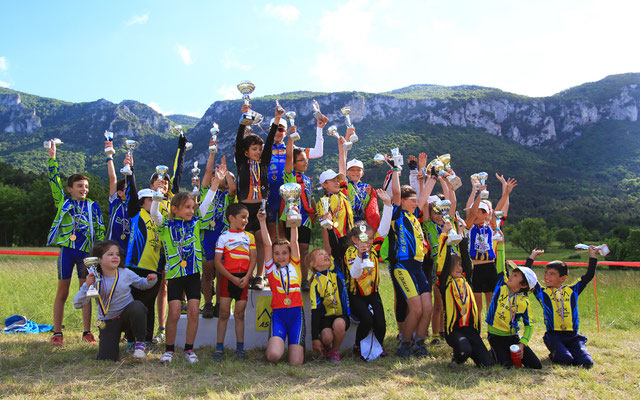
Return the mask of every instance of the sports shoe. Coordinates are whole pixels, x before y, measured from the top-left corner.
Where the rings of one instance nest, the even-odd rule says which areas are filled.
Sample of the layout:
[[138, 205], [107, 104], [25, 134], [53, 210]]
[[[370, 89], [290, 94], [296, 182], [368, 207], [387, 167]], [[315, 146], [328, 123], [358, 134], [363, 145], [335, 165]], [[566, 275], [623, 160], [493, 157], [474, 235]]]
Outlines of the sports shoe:
[[310, 284], [309, 280], [305, 279], [302, 282], [301, 286], [301, 290], [304, 292], [309, 292], [310, 290]]
[[174, 352], [172, 351], [165, 351], [160, 358], [159, 362], [160, 361], [162, 363], [171, 363], [174, 356]]
[[242, 361], [247, 360], [247, 356], [246, 355], [245, 350], [236, 349], [235, 352], [236, 357], [237, 359]]
[[189, 350], [184, 352], [185, 359], [191, 364], [194, 364], [198, 362], [198, 358], [196, 354], [193, 350]]
[[135, 349], [133, 353], [133, 358], [138, 359], [144, 359], [146, 358], [145, 345], [143, 344], [136, 344], [135, 347]]
[[61, 334], [54, 334], [50, 339], [50, 343], [56, 346], [62, 346], [63, 344], [63, 335]]
[[387, 357], [388, 355], [384, 347], [382, 347], [382, 352], [380, 356], [381, 357]]
[[423, 340], [420, 340], [413, 345], [411, 349], [412, 355], [415, 357], [420, 357], [418, 358], [427, 357], [431, 357], [430, 353], [427, 349], [425, 345]]
[[224, 356], [224, 351], [222, 350], [217, 350], [213, 353], [212, 357], [213, 361], [219, 362], [222, 361], [222, 360]]
[[95, 339], [93, 334], [90, 332], [82, 336], [82, 341], [86, 342], [92, 345], [97, 345], [97, 343]]
[[402, 342], [398, 347], [396, 350], [396, 356], [402, 358], [410, 358], [412, 355], [412, 350], [409, 344], [409, 342]]
[[210, 319], [214, 317], [214, 313], [213, 304], [211, 303], [205, 303], [201, 310], [202, 319], [203, 318]]
[[165, 338], [165, 328], [163, 327], [159, 327], [155, 335], [152, 340], [155, 344], [160, 344], [164, 342]]
[[341, 358], [338, 352], [330, 351], [327, 354], [327, 359], [332, 363], [339, 363], [341, 362]]
[[440, 346], [441, 344], [440, 336], [438, 335], [434, 335], [433, 338], [430, 343], [431, 346]]

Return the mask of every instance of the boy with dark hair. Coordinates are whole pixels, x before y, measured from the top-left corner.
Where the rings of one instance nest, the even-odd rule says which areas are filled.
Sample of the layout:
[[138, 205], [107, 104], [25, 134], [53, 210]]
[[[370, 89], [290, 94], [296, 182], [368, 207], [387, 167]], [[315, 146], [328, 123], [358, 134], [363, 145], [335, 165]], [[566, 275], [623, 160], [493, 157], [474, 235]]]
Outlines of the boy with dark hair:
[[248, 223], [249, 213], [247, 206], [241, 203], [235, 203], [228, 206], [225, 214], [229, 222], [229, 229], [221, 234], [216, 246], [214, 263], [220, 280], [219, 285], [220, 304], [217, 331], [217, 340], [216, 349], [213, 355], [214, 361], [221, 361], [224, 355], [224, 340], [230, 313], [231, 301], [235, 300], [234, 314], [236, 338], [236, 357], [240, 360], [246, 360], [246, 355], [244, 349], [244, 316], [248, 295], [248, 284], [255, 265], [256, 257], [256, 242], [253, 234], [244, 230]]
[[[85, 280], [81, 275], [84, 270], [83, 259], [88, 256], [94, 244], [104, 239], [105, 231], [101, 211], [98, 205], [86, 197], [89, 191], [89, 180], [86, 176], [79, 174], [72, 175], [68, 178], [66, 187], [69, 197], [65, 196], [60, 177], [56, 156], [56, 148], [55, 143], [52, 139], [48, 148], [49, 162], [48, 172], [50, 185], [57, 212], [49, 232], [47, 240], [47, 246], [60, 246], [61, 250], [58, 259], [58, 284], [53, 313], [54, 325], [54, 333], [50, 340], [52, 344], [60, 347], [63, 343], [62, 326], [64, 311], [64, 306], [69, 293], [70, 280], [75, 266], [81, 287]], [[96, 345], [95, 339], [90, 331], [91, 313], [91, 305], [87, 304], [82, 308], [83, 322], [83, 341]]]
[[[596, 255], [597, 251], [596, 247], [589, 246], [590, 259], [587, 271], [580, 279], [569, 286], [564, 284], [568, 277], [568, 267], [563, 261], [556, 260], [547, 264], [544, 276], [545, 289], [538, 284], [532, 290], [542, 307], [547, 331], [542, 339], [550, 352], [549, 358], [554, 363], [565, 365], [573, 365], [591, 368], [594, 362], [585, 345], [587, 340], [585, 336], [578, 334], [579, 323], [578, 304], [578, 297], [593, 278], [595, 274], [597, 263]], [[545, 251], [534, 249], [524, 265], [530, 267], [536, 257]]]
[[[269, 191], [268, 167], [271, 160], [273, 143], [281, 118], [284, 114], [284, 109], [276, 107], [275, 116], [271, 125], [265, 145], [260, 137], [252, 133], [245, 135], [245, 125], [240, 124], [237, 133], [235, 147], [235, 161], [238, 173], [237, 181], [238, 191], [238, 201], [246, 206], [248, 213], [248, 222], [246, 226], [246, 231], [257, 237], [259, 241], [261, 236], [256, 234], [260, 229], [260, 225], [256, 217], [261, 207], [262, 200], [268, 199]], [[260, 242], [257, 247], [257, 273], [251, 284], [252, 289], [262, 290], [264, 286], [262, 274], [264, 270], [263, 248]], [[252, 105], [243, 104], [242, 113], [249, 111]]]

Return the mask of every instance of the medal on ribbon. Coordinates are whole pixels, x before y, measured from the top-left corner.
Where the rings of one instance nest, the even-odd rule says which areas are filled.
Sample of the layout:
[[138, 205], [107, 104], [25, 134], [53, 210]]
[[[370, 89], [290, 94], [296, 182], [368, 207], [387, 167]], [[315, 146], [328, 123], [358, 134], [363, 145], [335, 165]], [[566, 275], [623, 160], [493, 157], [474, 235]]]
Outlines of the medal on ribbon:
[[[106, 316], [110, 307], [112, 298], [119, 280], [118, 270], [116, 268], [116, 273], [114, 282], [109, 293], [107, 297], [103, 301], [103, 295], [99, 294], [98, 299], [98, 304], [103, 318], [106, 318]], [[103, 330], [107, 323], [103, 320], [96, 321], [96, 326]], [[100, 293], [101, 286], [104, 286], [101, 282], [104, 282], [104, 277], [96, 282], [98, 292]], [[105, 285], [104, 289], [104, 295], [107, 295]]]

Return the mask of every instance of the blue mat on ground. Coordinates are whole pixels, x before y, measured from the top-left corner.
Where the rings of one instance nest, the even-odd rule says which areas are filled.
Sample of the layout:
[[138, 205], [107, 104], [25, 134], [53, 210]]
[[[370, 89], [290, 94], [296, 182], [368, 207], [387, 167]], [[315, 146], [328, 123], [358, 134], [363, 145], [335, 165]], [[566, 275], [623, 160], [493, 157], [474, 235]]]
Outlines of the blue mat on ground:
[[37, 333], [48, 332], [53, 329], [53, 325], [39, 325], [32, 321], [28, 320], [25, 316], [18, 315], [14, 315], [5, 319], [5, 324], [6, 328], [3, 328], [2, 332], [7, 334], [20, 333], [27, 333], [32, 334]]

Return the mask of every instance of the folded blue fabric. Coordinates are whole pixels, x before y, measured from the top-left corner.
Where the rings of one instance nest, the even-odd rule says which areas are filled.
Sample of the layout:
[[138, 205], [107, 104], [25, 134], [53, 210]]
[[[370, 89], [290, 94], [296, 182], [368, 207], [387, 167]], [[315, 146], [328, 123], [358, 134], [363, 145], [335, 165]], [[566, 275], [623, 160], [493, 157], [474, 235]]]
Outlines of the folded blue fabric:
[[27, 333], [31, 334], [51, 331], [53, 329], [53, 325], [39, 325], [32, 321], [28, 320], [25, 316], [18, 315], [14, 315], [5, 319], [5, 324], [6, 328], [1, 331], [8, 334], [17, 333]]

